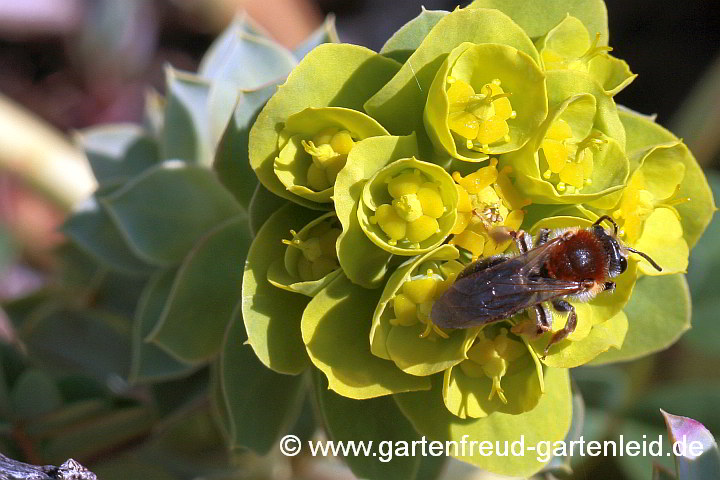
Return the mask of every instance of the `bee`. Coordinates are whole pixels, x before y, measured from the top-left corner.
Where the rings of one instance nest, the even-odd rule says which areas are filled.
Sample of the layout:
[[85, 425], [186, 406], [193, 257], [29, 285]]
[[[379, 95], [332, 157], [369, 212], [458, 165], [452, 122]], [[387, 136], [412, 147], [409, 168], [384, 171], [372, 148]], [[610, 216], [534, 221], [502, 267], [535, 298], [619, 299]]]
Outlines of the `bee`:
[[[514, 239], [519, 251], [518, 255], [498, 255], [479, 260], [467, 266], [457, 277], [453, 285], [434, 302], [431, 312], [432, 323], [442, 328], [457, 329], [484, 325], [506, 319], [526, 309], [534, 320], [537, 336], [552, 329], [552, 317], [548, 303], [558, 312], [569, 313], [565, 327], [554, 333], [545, 349], [545, 356], [551, 346], [564, 339], [575, 330], [577, 323], [576, 308], [565, 299], [587, 302], [603, 291], [614, 292], [615, 284], [611, 279], [627, 271], [629, 252], [639, 254], [660, 272], [662, 268], [646, 254], [624, 245], [617, 238], [618, 226], [610, 216], [601, 216], [590, 228], [573, 227], [555, 231], [551, 238], [551, 230], [541, 229], [537, 234], [534, 245], [530, 235], [522, 231], [509, 231], [508, 235]], [[604, 220], [610, 222], [614, 228], [612, 233], [605, 230], [601, 224]]]

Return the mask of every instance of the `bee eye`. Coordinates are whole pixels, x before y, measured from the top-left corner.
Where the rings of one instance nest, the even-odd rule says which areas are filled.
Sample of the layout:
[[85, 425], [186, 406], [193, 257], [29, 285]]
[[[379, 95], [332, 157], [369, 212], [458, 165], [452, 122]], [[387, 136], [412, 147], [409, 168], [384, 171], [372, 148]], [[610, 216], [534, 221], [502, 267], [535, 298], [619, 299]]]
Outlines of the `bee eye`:
[[621, 256], [619, 260], [620, 272], [618, 273], [622, 273], [626, 271], [628, 266], [627, 260], [626, 258]]

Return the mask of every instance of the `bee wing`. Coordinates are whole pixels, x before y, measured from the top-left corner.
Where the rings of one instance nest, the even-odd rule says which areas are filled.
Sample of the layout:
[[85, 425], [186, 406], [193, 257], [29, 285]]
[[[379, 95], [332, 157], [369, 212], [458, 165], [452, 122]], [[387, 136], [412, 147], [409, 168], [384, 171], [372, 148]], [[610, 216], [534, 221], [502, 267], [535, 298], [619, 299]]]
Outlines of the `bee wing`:
[[529, 280], [525, 277], [514, 275], [506, 278], [494, 280], [491, 284], [478, 287], [469, 295], [457, 289], [450, 288], [442, 298], [438, 299], [433, 306], [433, 321], [439, 326], [449, 328], [465, 328], [493, 322], [513, 315], [537, 304], [557, 298], [578, 293], [583, 290], [583, 283], [543, 278]]
[[[556, 237], [544, 244], [525, 253], [512, 257], [508, 257], [506, 261], [494, 264], [491, 267], [473, 271], [471, 266], [465, 269], [471, 273], [462, 272], [452, 287], [467, 295], [471, 295], [491, 284], [496, 285], [500, 283], [525, 284], [531, 280], [531, 274], [538, 271], [549, 255], [553, 247], [562, 241], [562, 237]], [[479, 261], [472, 265], [479, 265]]]

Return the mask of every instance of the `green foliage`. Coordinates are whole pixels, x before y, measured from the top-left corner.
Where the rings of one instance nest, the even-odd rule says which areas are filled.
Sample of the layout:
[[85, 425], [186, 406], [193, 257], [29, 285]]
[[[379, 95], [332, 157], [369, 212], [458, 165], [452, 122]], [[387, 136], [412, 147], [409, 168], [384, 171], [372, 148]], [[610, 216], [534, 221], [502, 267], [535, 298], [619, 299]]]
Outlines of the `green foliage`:
[[[220, 186], [211, 172], [204, 168], [175, 161], [169, 161], [145, 172], [124, 186], [105, 197], [103, 203], [129, 245], [139, 256], [156, 265], [165, 266], [174, 264], [182, 260], [196, 242], [216, 226], [233, 217], [241, 214], [242, 210], [229, 193]], [[167, 210], [171, 204], [173, 210]]]
[[[605, 5], [600, 0], [510, 2], [478, 1], [450, 12], [423, 12], [393, 35], [379, 54], [351, 45], [324, 45], [304, 56], [283, 85], [258, 114], [249, 134], [250, 163], [262, 187], [255, 194], [290, 200], [265, 222], [250, 247], [243, 287], [243, 316], [250, 345], [264, 364], [281, 373], [300, 374], [311, 362], [316, 384], [321, 385], [320, 406], [332, 436], [354, 438], [333, 424], [337, 409], [380, 408], [390, 395], [416, 430], [434, 440], [459, 441], [465, 433], [473, 438], [555, 440], [579, 433], [581, 426], [569, 434], [573, 409], [567, 368], [641, 358], [669, 347], [689, 326], [689, 295], [684, 277], [690, 250], [709, 223], [715, 208], [706, 178], [684, 144], [649, 118], [617, 107], [614, 96], [636, 78], [625, 62], [609, 55]], [[551, 347], [551, 334], [560, 331], [568, 320], [567, 314], [553, 314], [552, 332], [541, 334], [526, 313], [474, 328], [443, 329], [433, 322], [433, 305], [471, 260], [512, 252], [507, 230], [587, 228], [605, 214], [618, 223], [620, 244], [648, 254], [663, 268], [658, 272], [644, 258], [627, 253], [629, 268], [616, 278], [616, 293], [601, 293], [589, 303], [570, 299], [578, 314], [578, 328]], [[295, 245], [310, 263], [320, 255], [310, 247], [314, 225], [336, 217], [342, 228], [334, 247], [338, 265], [298, 282], [300, 252], [283, 249], [280, 240]], [[451, 455], [501, 475], [532, 475], [544, 468], [549, 459], [488, 457], [456, 453]], [[360, 460], [347, 460], [356, 475], [378, 478], [389, 475]], [[346, 145], [333, 144], [340, 130], [351, 138]], [[318, 174], [331, 164], [340, 171], [327, 177]], [[548, 467], [568, 471], [569, 460]], [[363, 438], [369, 434], [359, 427], [353, 433]]]
[[185, 259], [178, 271], [163, 311], [154, 328], [145, 339], [156, 344], [175, 357], [188, 363], [199, 363], [214, 357], [220, 351], [225, 330], [230, 321], [233, 306], [239, 298], [242, 273], [239, 267], [245, 259], [250, 240], [246, 216], [222, 224], [198, 243]]
[[66, 221], [63, 230], [74, 242], [77, 246], [85, 251], [100, 263], [109, 268], [125, 273], [148, 273], [153, 270], [152, 266], [140, 259], [138, 255], [130, 248], [127, 241], [123, 238], [108, 212], [106, 207], [95, 198], [91, 197], [87, 200], [77, 209], [75, 214]]
[[77, 139], [79, 144], [83, 146], [94, 175], [101, 186], [121, 184], [159, 162], [158, 146], [148, 134], [139, 126], [128, 124], [121, 124], [104, 127], [99, 127], [80, 134]]
[[[244, 15], [238, 17], [209, 49], [196, 75], [168, 68], [166, 94], [148, 96], [145, 126], [96, 127], [77, 136], [99, 181], [98, 191], [75, 210], [62, 228], [70, 240], [59, 254], [64, 264], [56, 281], [40, 293], [5, 306], [28, 356], [3, 348], [0, 375], [0, 419], [9, 429], [22, 427], [46, 460], [95, 458], [135, 439], [138, 447], [97, 467], [108, 478], [120, 478], [123, 466], [139, 478], [234, 478], [243, 464], [249, 477], [258, 453], [271, 461], [277, 440], [292, 429], [310, 438], [320, 418], [332, 440], [459, 442], [463, 439], [535, 443], [624, 433], [636, 438], [648, 422], [627, 406], [634, 373], [608, 367], [592, 370], [574, 368], [637, 359], [667, 348], [690, 326], [690, 298], [684, 274], [690, 252], [710, 222], [715, 206], [706, 178], [685, 144], [650, 118], [618, 107], [612, 97], [635, 78], [625, 62], [608, 55], [606, 6], [599, 0], [505, 2], [479, 0], [452, 12], [426, 10], [394, 34], [379, 53], [351, 44], [337, 44], [332, 17], [293, 53], [278, 45]], [[571, 300], [578, 313], [578, 329], [546, 351], [551, 334], [564, 327], [568, 316], [554, 313], [552, 331], [541, 335], [525, 313], [475, 328], [443, 329], [433, 322], [433, 304], [472, 260], [513, 252], [506, 231], [587, 227], [604, 214], [619, 222], [621, 243], [649, 254], [664, 268], [658, 273], [639, 256], [629, 256], [629, 269], [616, 279], [617, 291], [585, 303]], [[451, 450], [451, 456], [491, 472], [517, 476], [567, 474], [573, 463], [567, 458], [538, 460], [534, 455], [501, 457]], [[361, 478], [431, 479], [437, 476], [445, 460], [407, 456], [385, 463], [375, 457], [347, 457], [350, 470]], [[623, 459], [620, 469], [639, 473], [639, 462]], [[302, 407], [310, 391], [317, 419]], [[603, 426], [615, 417], [625, 419], [610, 433]], [[713, 274], [709, 269], [697, 275], [706, 282]], [[570, 368], [579, 387], [571, 389]]]
[[[404, 443], [408, 445], [420, 441], [420, 437], [408, 420], [404, 418], [393, 400], [387, 396], [363, 400], [360, 404], [328, 389], [326, 380], [320, 372], [314, 371], [315, 392], [330, 438], [335, 441], [374, 441], [379, 438], [391, 442], [393, 446]], [[413, 480], [417, 478], [418, 470], [423, 457], [418, 455], [409, 455], [393, 458], [394, 451], [384, 452], [386, 457], [374, 456], [352, 456], [347, 459], [354, 473], [362, 478], [388, 478]], [[346, 421], [349, 416], [358, 419], [358, 423], [351, 424]]]
[[[57, 279], [45, 290], [3, 306], [16, 330], [27, 357], [3, 346], [0, 376], [0, 416], [3, 446], [21, 429], [27, 441], [16, 456], [31, 453], [46, 463], [60, 464], [72, 456], [82, 462], [109, 457], [96, 468], [102, 478], [188, 479], [203, 476], [224, 477], [236, 476], [235, 452], [248, 448], [266, 454], [294, 421], [307, 390], [303, 376], [287, 376], [268, 371], [245, 342], [247, 338], [240, 307], [245, 260], [254, 234], [279, 205], [259, 187], [248, 158], [248, 133], [259, 111], [301, 57], [320, 43], [336, 40], [332, 18], [295, 53], [274, 42], [241, 14], [209, 50], [197, 75], [168, 68], [165, 98], [153, 93], [148, 98], [145, 126], [115, 125], [92, 128], [77, 135], [78, 143], [85, 151], [100, 186], [93, 196], [78, 207], [62, 226], [70, 241], [58, 252], [62, 265]], [[113, 459], [109, 451], [123, 454]]]
[[280, 436], [287, 432], [299, 413], [300, 401], [305, 392], [305, 377], [278, 374], [267, 368], [259, 361], [249, 345], [245, 344], [247, 338], [241, 316], [241, 310], [237, 308], [230, 324], [218, 364], [220, 381], [216, 399], [227, 412], [228, 430], [228, 444], [231, 449], [249, 448], [264, 455], [274, 448]]
[[[713, 239], [720, 237], [720, 222], [715, 218], [709, 226], [706, 234], [697, 244], [692, 252], [690, 264], [688, 270], [688, 284], [693, 293], [692, 300], [693, 327], [683, 339], [694, 347], [705, 353], [712, 354], [717, 351], [717, 347], [720, 343], [720, 332], [715, 327], [716, 309], [720, 307], [718, 298], [713, 287], [719, 279], [720, 271], [720, 256]], [[720, 193], [720, 176], [716, 173], [710, 172], [708, 178], [716, 198]]]
[[145, 341], [155, 327], [169, 299], [175, 278], [177, 274], [177, 269], [172, 268], [156, 272], [148, 281], [143, 290], [142, 295], [138, 301], [132, 328], [132, 357], [129, 381], [133, 383], [141, 383], [159, 381], [185, 375], [193, 370], [193, 366], [179, 361], [157, 345]]

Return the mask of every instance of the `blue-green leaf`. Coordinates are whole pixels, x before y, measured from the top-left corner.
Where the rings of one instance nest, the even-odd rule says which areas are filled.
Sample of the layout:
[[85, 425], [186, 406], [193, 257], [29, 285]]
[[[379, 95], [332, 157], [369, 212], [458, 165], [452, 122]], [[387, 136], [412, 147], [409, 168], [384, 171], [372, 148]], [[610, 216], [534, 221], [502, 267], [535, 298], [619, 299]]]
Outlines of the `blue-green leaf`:
[[240, 11], [229, 25], [213, 42], [206, 52], [201, 60], [198, 70], [198, 74], [208, 79], [215, 78], [221, 74], [225, 65], [232, 53], [237, 41], [237, 35], [243, 33], [253, 35], [260, 37], [268, 37], [267, 32], [259, 25], [244, 11]]
[[160, 319], [147, 338], [181, 361], [196, 364], [207, 360], [219, 352], [227, 326], [231, 319], [233, 307], [240, 299], [240, 288], [245, 260], [250, 243], [250, 235], [246, 216], [241, 216], [223, 224], [205, 237], [189, 254], [179, 269]]
[[[398, 479], [414, 480], [422, 457], [418, 455], [392, 456], [402, 444], [410, 446], [413, 441], [420, 441], [420, 436], [401, 412], [391, 397], [387, 396], [363, 400], [355, 400], [337, 394], [329, 389], [324, 374], [314, 369], [315, 394], [330, 438], [336, 442], [371, 442], [375, 449], [372, 455], [349, 455], [344, 458], [355, 475], [359, 478], [371, 480]], [[384, 451], [383, 445], [390, 447]], [[347, 421], [352, 418], [352, 422]]]
[[217, 180], [211, 171], [201, 167], [176, 161], [169, 161], [157, 166], [101, 200], [133, 250], [142, 259], [157, 265], [169, 265], [179, 262], [196, 242], [201, 237], [211, 229], [226, 220], [242, 212], [232, 196]]
[[20, 338], [26, 346], [30, 356], [43, 367], [64, 372], [76, 372], [105, 382], [111, 376], [127, 377], [130, 360], [130, 325], [128, 319], [119, 316], [91, 310], [81, 311], [57, 310], [34, 318], [32, 322], [25, 323], [19, 333]]
[[60, 464], [69, 458], [86, 459], [110, 450], [116, 449], [148, 433], [153, 425], [154, 415], [150, 406], [142, 405], [119, 408], [89, 421], [79, 423], [71, 428], [64, 429], [57, 432], [43, 445], [42, 452], [43, 456], [49, 463]]
[[139, 126], [130, 124], [118, 124], [91, 128], [82, 132], [78, 136], [78, 140], [86, 155], [95, 176], [101, 186], [122, 183], [137, 175], [159, 162], [158, 144]]
[[231, 27], [219, 40], [221, 44], [202, 63], [199, 70], [199, 75], [204, 78], [210, 79], [213, 84], [223, 83], [232, 86], [237, 89], [250, 90], [257, 89], [272, 81], [286, 76], [296, 63], [292, 53], [276, 42], [253, 33], [244, 31], [236, 25]]
[[[167, 99], [165, 109], [165, 118], [162, 139], [162, 159], [180, 159], [188, 162], [209, 165], [212, 160], [211, 130], [211, 113], [209, 107], [210, 84], [200, 77], [168, 67], [166, 72], [167, 82]], [[225, 118], [229, 117], [230, 109]], [[233, 99], [231, 105], [235, 104]]]
[[258, 90], [239, 92], [237, 104], [224, 133], [218, 145], [213, 166], [218, 175], [219, 180], [233, 193], [240, 204], [247, 209], [258, 181], [249, 163], [248, 154], [248, 143], [249, 131], [260, 109], [276, 89], [276, 83], [271, 84]]
[[12, 413], [15, 418], [21, 420], [27, 420], [50, 412], [60, 407], [62, 403], [60, 392], [54, 380], [44, 371], [37, 369], [32, 369], [26, 371], [19, 377], [10, 393], [13, 409]]
[[335, 26], [335, 16], [331, 14], [326, 17], [326, 18], [322, 25], [313, 32], [298, 46], [292, 52], [295, 58], [299, 61], [314, 48], [319, 45], [325, 43], [339, 43], [340, 41]]
[[277, 443], [279, 437], [290, 428], [299, 411], [304, 392], [304, 377], [278, 374], [269, 369], [260, 362], [250, 346], [246, 344], [247, 337], [241, 315], [240, 303], [233, 314], [233, 320], [228, 330], [219, 361], [220, 375], [220, 403], [225, 410], [229, 423], [229, 447], [233, 449], [247, 447], [262, 455], [267, 454]]
[[138, 304], [132, 329], [132, 358], [129, 379], [131, 383], [139, 383], [159, 381], [184, 376], [196, 367], [179, 361], [154, 344], [145, 342], [145, 338], [155, 327], [157, 323], [161, 318], [163, 310], [166, 306], [177, 271], [177, 269], [167, 269], [154, 275], [146, 285]]
[[102, 264], [113, 270], [125, 273], [149, 273], [154, 267], [143, 261], [132, 251], [107, 212], [95, 197], [91, 197], [78, 206], [62, 227], [62, 231], [67, 235], [81, 248]]

